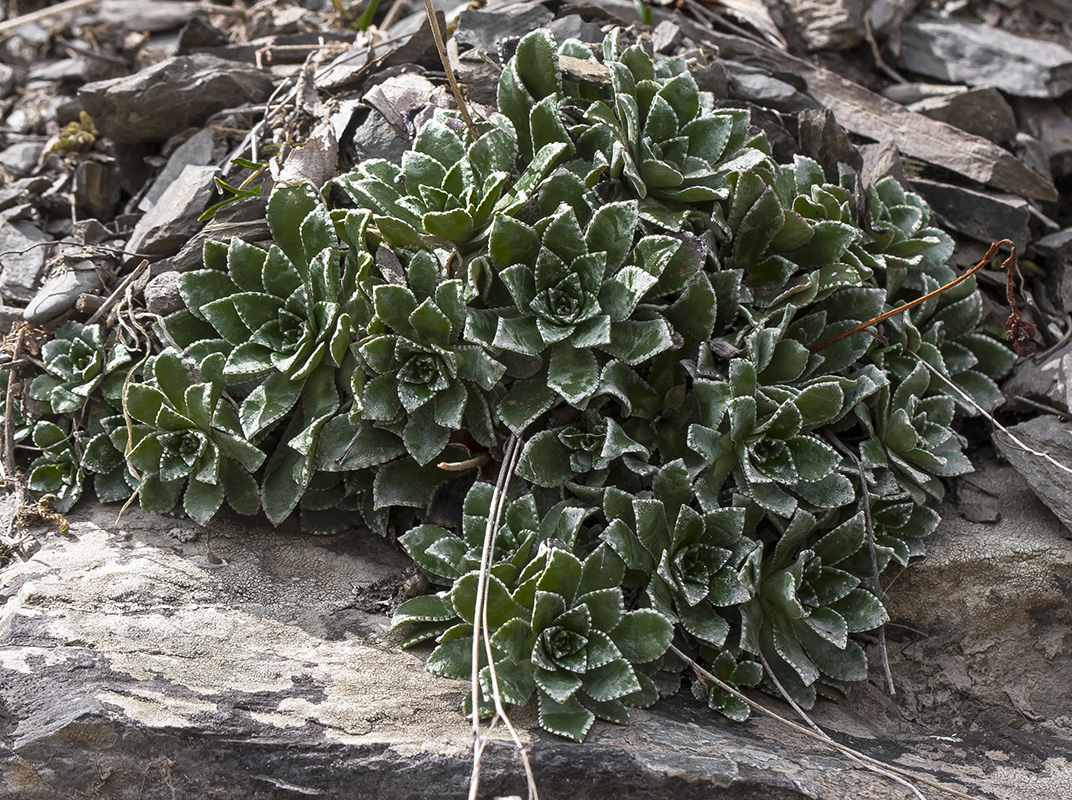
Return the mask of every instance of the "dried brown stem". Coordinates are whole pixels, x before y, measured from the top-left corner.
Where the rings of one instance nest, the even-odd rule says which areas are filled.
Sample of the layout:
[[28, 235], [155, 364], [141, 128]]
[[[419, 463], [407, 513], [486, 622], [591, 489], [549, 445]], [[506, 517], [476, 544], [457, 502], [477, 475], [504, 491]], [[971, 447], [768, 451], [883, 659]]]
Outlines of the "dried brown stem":
[[905, 312], [954, 287], [970, 277], [993, 259], [1003, 244], [1011, 247], [1011, 255], [1001, 264], [1008, 276], [1007, 295], [1012, 311], [1007, 324], [1007, 339], [1015, 344], [1018, 354], [1022, 355], [1021, 346], [1025, 349], [1029, 346], [1020, 342], [1028, 342], [1031, 348], [1027, 355], [1034, 351], [1034, 343], [1030, 341], [1035, 326], [1023, 321], [1013, 301], [1013, 293], [1012, 271], [1015, 267], [1016, 247], [1012, 240], [1004, 239], [991, 244], [982, 260], [966, 272], [943, 286], [916, 299], [881, 314], [811, 348], [810, 352], [815, 353], [896, 315]]
[[477, 139], [478, 133], [470, 115], [462, 92], [450, 63], [432, 0], [424, 0], [425, 6], [430, 28], [450, 86], [462, 117], [473, 138]]
[[95, 323], [111, 310], [123, 297], [124, 291], [138, 279], [149, 265], [149, 260], [143, 260], [135, 269], [118, 284], [114, 290], [105, 300], [97, 310], [89, 319], [86, 324], [91, 325]]
[[[854, 463], [857, 469], [863, 498], [863, 508], [865, 525], [872, 569], [873, 591], [881, 600], [884, 596], [880, 582], [873, 524], [870, 505], [871, 501], [866, 474], [862, 461], [849, 448], [833, 435], [828, 433], [827, 438], [835, 447]], [[885, 633], [885, 624], [878, 627], [878, 635], [880, 655], [889, 693], [892, 696], [896, 694], [892, 673], [889, 662]]]

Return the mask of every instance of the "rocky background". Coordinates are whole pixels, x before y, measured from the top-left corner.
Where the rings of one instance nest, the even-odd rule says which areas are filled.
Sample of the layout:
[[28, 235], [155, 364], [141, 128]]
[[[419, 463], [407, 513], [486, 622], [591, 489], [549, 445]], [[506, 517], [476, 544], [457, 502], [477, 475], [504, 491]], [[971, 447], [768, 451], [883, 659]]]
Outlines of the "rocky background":
[[[1039, 350], [1007, 380], [997, 435], [981, 420], [970, 427], [979, 472], [957, 481], [925, 560], [892, 579], [888, 649], [897, 695], [887, 696], [875, 646], [875, 678], [840, 705], [822, 705], [813, 716], [839, 741], [977, 798], [1072, 797], [1072, 533], [1072, 14], [1071, 0], [746, 0], [655, 2], [648, 27], [632, 2], [436, 2], [446, 25], [450, 58], [473, 104], [494, 103], [501, 41], [544, 25], [561, 38], [600, 41], [607, 26], [634, 27], [660, 53], [688, 57], [700, 85], [728, 105], [749, 107], [783, 159], [801, 151], [830, 168], [848, 162], [871, 180], [893, 173], [925, 197], [957, 240], [956, 265], [971, 266], [991, 241], [1009, 237], [1020, 248], [1025, 315], [1038, 326]], [[457, 710], [465, 687], [423, 673], [421, 652], [402, 653], [387, 628], [390, 607], [414, 588], [413, 572], [392, 544], [358, 531], [323, 539], [227, 519], [201, 531], [193, 523], [82, 503], [62, 533], [54, 520], [35, 519], [10, 498], [0, 513], [0, 799], [135, 798], [465, 797], [470, 729]], [[299, 175], [319, 183], [366, 157], [399, 157], [424, 104], [451, 103], [422, 2], [326, 0], [207, 3], [148, 0], [7, 1], [0, 29], [0, 331], [50, 332], [65, 320], [108, 315], [118, 301], [163, 315], [177, 307], [177, 272], [198, 267], [204, 239], [265, 239], [264, 196], [275, 179]], [[641, 713], [628, 728], [599, 727], [585, 746], [527, 733], [541, 797], [572, 797], [903, 798], [912, 791], [766, 719], [735, 726], [709, 715], [685, 694]], [[505, 742], [488, 749], [485, 796], [524, 794], [524, 773]], [[982, 272], [979, 281], [999, 301], [1004, 276]], [[994, 301], [987, 321], [1000, 330], [1006, 312]], [[238, 196], [206, 222], [199, 219], [210, 206]]]

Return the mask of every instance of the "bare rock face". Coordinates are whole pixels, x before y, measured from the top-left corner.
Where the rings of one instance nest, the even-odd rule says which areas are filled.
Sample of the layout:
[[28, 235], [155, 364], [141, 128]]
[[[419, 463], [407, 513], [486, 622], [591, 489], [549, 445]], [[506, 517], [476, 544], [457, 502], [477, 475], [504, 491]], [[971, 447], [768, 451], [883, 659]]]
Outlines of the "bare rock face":
[[[39, 531], [38, 550], [27, 561], [12, 561], [0, 573], [0, 800], [231, 798], [464, 798], [469, 779], [471, 731], [459, 708], [465, 685], [425, 673], [422, 651], [401, 652], [383, 611], [407, 578], [408, 560], [380, 538], [362, 532], [313, 538], [237, 517], [214, 522], [209, 534], [190, 522], [130, 511], [116, 524], [114, 509], [94, 506], [74, 518], [68, 535]], [[1024, 488], [1001, 506], [1008, 520], [994, 528], [949, 519], [932, 538], [930, 558], [897, 580], [893, 618], [924, 635], [890, 626], [897, 697], [884, 696], [878, 682], [859, 684], [843, 704], [821, 703], [812, 715], [842, 742], [981, 798], [1014, 797], [1019, 787], [1032, 786], [1037, 797], [1066, 797], [1071, 783], [1069, 611], [1059, 599], [1072, 583], [1072, 558], [1053, 521]], [[759, 716], [740, 726], [713, 716], [685, 692], [646, 711], [636, 711], [626, 728], [597, 723], [585, 744], [575, 745], [538, 731], [532, 709], [514, 709], [513, 720], [527, 741], [541, 797], [579, 800], [612, 796], [747, 799], [903, 800], [905, 788], [859, 768], [835, 752]], [[498, 739], [486, 750], [481, 796], [525, 795], [523, 773], [511, 746]], [[993, 714], [1034, 721], [1015, 732], [984, 733], [967, 727]], [[1004, 492], [1010, 483], [1007, 469], [996, 477]], [[768, 697], [756, 698], [789, 713]]]
[[49, 249], [43, 245], [52, 239], [31, 223], [24, 221], [9, 222], [3, 219], [0, 223], [0, 246], [6, 254], [0, 267], [0, 295], [5, 299], [21, 301], [28, 301], [33, 298], [43, 278]]
[[1059, 44], [1018, 36], [999, 29], [961, 20], [939, 18], [926, 15], [916, 15], [904, 24], [899, 66], [916, 73], [949, 82], [978, 87], [992, 87], [1017, 97], [1057, 98], [1072, 88], [1072, 50]]
[[[1072, 767], [1057, 756], [1072, 738], [1072, 603], [1072, 543], [1063, 537], [1064, 527], [1032, 493], [1032, 488], [1012, 467], [990, 464], [959, 481], [958, 499], [943, 506], [943, 523], [928, 542], [928, 557], [920, 564], [906, 569], [889, 591], [892, 625], [888, 626], [891, 666], [903, 697], [899, 705], [904, 715], [925, 724], [949, 725], [959, 730], [1004, 730], [1012, 737], [1028, 742], [1032, 733], [1046, 734], [1022, 768], [1038, 771], [1037, 791], [998, 793], [1002, 797], [1065, 797], [1072, 788]], [[998, 518], [995, 522], [970, 521], [981, 517]], [[1046, 754], [1046, 741], [1056, 748]]]
[[[1027, 481], [1039, 499], [1051, 509], [1065, 526], [1064, 536], [1072, 539], [1072, 472], [1066, 466], [1072, 453], [1072, 426], [1052, 415], [1043, 415], [1012, 427], [1009, 432], [999, 431], [994, 439], [1000, 451]], [[1065, 363], [1062, 359], [1054, 379], [1063, 383]]]
[[101, 134], [119, 143], [161, 141], [202, 122], [212, 114], [227, 108], [265, 101], [273, 88], [273, 78], [254, 67], [204, 54], [170, 58], [132, 75], [87, 84], [79, 90], [79, 98]]
[[860, 0], [785, 0], [786, 21], [797, 29], [808, 50], [842, 50], [854, 47], [864, 41], [864, 2]]

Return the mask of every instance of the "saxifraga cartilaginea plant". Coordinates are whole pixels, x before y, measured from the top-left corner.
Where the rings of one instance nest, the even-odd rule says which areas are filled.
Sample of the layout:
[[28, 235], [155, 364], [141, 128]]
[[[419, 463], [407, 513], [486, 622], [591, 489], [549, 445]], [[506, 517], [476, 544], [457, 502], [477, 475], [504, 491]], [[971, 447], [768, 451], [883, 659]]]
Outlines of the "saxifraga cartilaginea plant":
[[[540, 723], [553, 733], [581, 741], [596, 718], [617, 722], [681, 688], [683, 665], [671, 645], [731, 687], [778, 684], [803, 708], [866, 677], [868, 663], [855, 637], [887, 620], [874, 573], [922, 554], [947, 478], [970, 471], [954, 417], [975, 412], [933, 369], [987, 410], [1002, 402], [996, 383], [1016, 358], [1004, 344], [979, 331], [983, 305], [973, 279], [954, 281], [951, 240], [931, 224], [928, 206], [889, 177], [866, 187], [847, 169], [831, 177], [807, 157], [779, 165], [743, 110], [717, 108], [679, 60], [656, 60], [614, 31], [597, 58], [587, 46], [538, 31], [522, 38], [499, 83], [499, 112], [469, 128], [456, 113], [438, 109], [423, 125], [400, 165], [368, 160], [319, 191], [305, 184], [275, 186], [266, 213], [275, 242], [265, 249], [239, 240], [205, 246], [204, 268], [178, 278], [186, 308], [158, 322], [154, 351], [131, 369], [139, 343], [98, 326], [65, 325], [43, 352], [45, 370], [30, 390], [39, 405], [31, 486], [72, 505], [88, 472], [102, 501], [138, 496], [144, 507], [208, 523], [222, 506], [279, 522], [297, 512], [306, 531], [331, 533], [362, 521], [375, 532], [393, 532], [435, 590], [400, 605], [393, 620], [405, 646], [431, 642], [428, 669], [451, 678], [470, 675], [483, 536], [495, 529], [486, 584], [489, 648], [480, 647], [479, 695], [465, 704], [490, 715], [494, 691], [515, 705], [537, 699]], [[729, 719], [745, 719], [749, 707], [722, 688], [693, 683], [693, 691]], [[510, 435], [521, 443], [510, 491], [499, 508], [492, 488]], [[586, 59], [610, 77], [599, 85], [563, 80], [560, 58]], [[1015, 313], [1017, 345], [1025, 349], [1031, 332]], [[900, 305], [878, 331], [861, 329]]]

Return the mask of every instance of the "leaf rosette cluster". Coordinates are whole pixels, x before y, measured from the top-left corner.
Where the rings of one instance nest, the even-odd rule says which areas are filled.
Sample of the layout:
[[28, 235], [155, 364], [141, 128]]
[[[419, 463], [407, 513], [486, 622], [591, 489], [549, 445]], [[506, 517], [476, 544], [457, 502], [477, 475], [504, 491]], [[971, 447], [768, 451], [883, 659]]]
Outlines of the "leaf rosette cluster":
[[[89, 472], [102, 499], [123, 500], [136, 490], [143, 507], [208, 523], [222, 506], [279, 522], [297, 513], [305, 530], [332, 533], [359, 522], [398, 541], [434, 589], [399, 606], [393, 619], [404, 646], [429, 645], [428, 669], [450, 677], [480, 676], [469, 712], [493, 714], [493, 699], [536, 704], [545, 729], [581, 741], [597, 719], [624, 724], [629, 711], [678, 691], [685, 653], [731, 687], [780, 685], [805, 708], [867, 676], [858, 635], [886, 621], [877, 573], [922, 554], [946, 480], [969, 470], [957, 416], [974, 412], [953, 387], [990, 409], [1002, 400], [996, 383], [1014, 360], [1005, 345], [981, 331], [982, 301], [973, 279], [941, 291], [953, 278], [950, 238], [933, 226], [925, 202], [889, 178], [867, 187], [846, 167], [831, 175], [803, 155], [781, 165], [745, 110], [718, 107], [678, 60], [659, 60], [615, 31], [598, 52], [539, 30], [521, 39], [499, 82], [498, 107], [469, 130], [455, 113], [439, 110], [424, 119], [401, 163], [367, 160], [321, 189], [301, 183], [274, 187], [266, 208], [272, 243], [206, 244], [204, 267], [178, 279], [186, 308], [163, 320], [143, 361], [97, 326], [64, 326], [44, 349], [45, 370], [32, 389], [57, 418], [36, 422], [32, 485], [73, 505]], [[693, 694], [730, 719], [746, 719], [749, 708], [724, 688], [693, 683]], [[473, 641], [485, 540], [489, 534], [486, 634]]]

